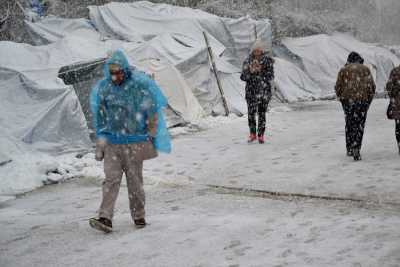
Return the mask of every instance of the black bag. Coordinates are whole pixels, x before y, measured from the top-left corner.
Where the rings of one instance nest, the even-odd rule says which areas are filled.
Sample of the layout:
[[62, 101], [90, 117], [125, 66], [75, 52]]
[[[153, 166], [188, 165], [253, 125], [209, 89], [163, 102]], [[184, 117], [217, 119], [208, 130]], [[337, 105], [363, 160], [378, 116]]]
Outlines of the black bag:
[[391, 99], [389, 105], [387, 109], [387, 114], [386, 114], [388, 119], [391, 120], [400, 120], [400, 108], [397, 106], [399, 105], [398, 100], [396, 103], [396, 99]]
[[386, 114], [388, 119], [391, 120], [393, 120], [394, 119], [393, 114], [393, 105], [391, 100], [388, 106]]

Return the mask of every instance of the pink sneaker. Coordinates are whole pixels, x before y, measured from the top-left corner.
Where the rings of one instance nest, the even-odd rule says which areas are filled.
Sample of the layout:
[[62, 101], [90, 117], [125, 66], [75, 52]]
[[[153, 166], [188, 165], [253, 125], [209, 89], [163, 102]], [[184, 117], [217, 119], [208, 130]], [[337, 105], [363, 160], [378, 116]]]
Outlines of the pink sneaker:
[[254, 133], [250, 134], [248, 141], [248, 143], [252, 143], [253, 142], [257, 139], [256, 134], [252, 134]]
[[264, 144], [264, 136], [259, 136], [258, 138], [258, 142], [261, 144]]

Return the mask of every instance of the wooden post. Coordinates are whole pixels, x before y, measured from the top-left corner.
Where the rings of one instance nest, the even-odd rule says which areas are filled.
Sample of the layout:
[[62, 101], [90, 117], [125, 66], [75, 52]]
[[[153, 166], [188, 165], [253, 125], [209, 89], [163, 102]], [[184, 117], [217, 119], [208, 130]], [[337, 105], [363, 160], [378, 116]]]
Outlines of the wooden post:
[[225, 98], [223, 89], [219, 78], [218, 73], [214, 59], [214, 58], [211, 46], [209, 44], [208, 38], [206, 32], [203, 32], [204, 37], [208, 51], [209, 56], [211, 61], [214, 74], [216, 78], [217, 83], [221, 96], [223, 103], [223, 104], [225, 111], [225, 115], [228, 116], [229, 116], [229, 109]]

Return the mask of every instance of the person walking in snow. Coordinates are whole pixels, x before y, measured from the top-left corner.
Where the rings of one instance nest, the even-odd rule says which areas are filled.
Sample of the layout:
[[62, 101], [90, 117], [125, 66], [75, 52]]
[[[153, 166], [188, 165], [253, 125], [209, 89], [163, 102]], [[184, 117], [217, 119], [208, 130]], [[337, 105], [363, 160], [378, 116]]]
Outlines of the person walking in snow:
[[389, 119], [394, 120], [395, 120], [395, 134], [399, 151], [399, 155], [400, 153], [400, 66], [399, 66], [397, 67], [396, 67], [391, 71], [389, 79], [386, 85], [386, 90], [388, 95], [390, 99], [390, 105], [389, 105], [387, 114]]
[[100, 161], [104, 160], [105, 179], [102, 186], [103, 195], [98, 218], [89, 219], [90, 226], [107, 233], [112, 231], [112, 222], [115, 203], [117, 198], [123, 173], [125, 173], [129, 197], [130, 212], [135, 225], [139, 228], [146, 226], [145, 215], [145, 195], [143, 187], [143, 160], [154, 158], [158, 155], [157, 151], [170, 153], [170, 138], [163, 117], [162, 110], [167, 104], [166, 99], [154, 81], [145, 74], [130, 67], [126, 58], [122, 51], [117, 49], [105, 63], [103, 71], [105, 77], [95, 85], [91, 92], [90, 99], [91, 109], [93, 116], [94, 127], [96, 131], [96, 160]]
[[361, 160], [360, 149], [361, 151], [362, 142], [367, 114], [370, 105], [375, 94], [376, 86], [369, 68], [363, 64], [364, 60], [357, 52], [351, 52], [348, 57], [346, 65], [339, 71], [335, 88], [336, 94], [342, 105], [345, 116], [345, 127], [346, 141], [347, 155], [353, 157], [355, 161]]
[[[268, 56], [268, 50], [266, 45], [262, 41], [257, 40], [252, 48], [251, 55], [244, 61], [242, 73], [240, 79], [246, 82], [245, 96], [248, 107], [248, 123], [250, 130], [250, 134], [248, 142], [250, 143], [254, 141], [258, 138], [260, 144], [264, 143], [264, 137], [266, 125], [266, 114], [268, 106], [272, 96], [272, 88], [271, 84], [274, 78], [274, 66], [273, 68], [274, 61], [272, 57]], [[257, 127], [256, 114], [258, 117], [258, 129]]]

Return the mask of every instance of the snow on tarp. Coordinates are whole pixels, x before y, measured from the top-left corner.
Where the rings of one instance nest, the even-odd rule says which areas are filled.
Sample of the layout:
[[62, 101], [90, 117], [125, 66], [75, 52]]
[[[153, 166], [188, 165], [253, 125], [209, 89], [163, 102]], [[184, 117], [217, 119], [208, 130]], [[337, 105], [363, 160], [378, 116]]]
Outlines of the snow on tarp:
[[194, 123], [198, 122], [206, 114], [193, 94], [191, 89], [178, 70], [172, 65], [168, 65], [157, 60], [148, 60], [139, 62], [133, 65], [149, 74], [154, 74], [155, 80], [162, 90], [168, 101], [169, 107], [178, 115], [183, 118], [185, 122]]
[[[75, 92], [71, 86], [66, 86], [57, 76], [59, 68], [65, 64], [106, 56], [105, 51], [99, 48], [98, 44], [94, 45], [79, 39], [67, 38], [54, 44], [36, 47], [28, 45], [9, 42], [0, 42], [0, 127], [2, 131], [0, 151], [14, 161], [10, 163], [0, 167], [0, 173], [1, 181], [0, 194], [23, 192], [42, 185], [42, 181], [46, 179], [46, 175], [49, 170], [47, 166], [49, 162], [53, 161], [50, 156], [58, 153], [86, 149], [90, 146], [89, 134], [85, 118]], [[52, 170], [54, 164], [50, 164]]]
[[163, 4], [156, 4], [145, 1], [131, 3], [112, 3], [102, 6], [90, 6], [89, 11], [90, 17], [93, 23], [102, 34], [111, 38], [132, 41], [149, 41], [157, 36], [165, 33], [176, 34], [181, 34], [196, 40], [196, 43], [204, 45], [204, 41], [203, 32], [206, 32], [209, 36], [211, 46], [216, 54], [220, 55], [222, 51], [232, 61], [240, 64], [239, 60], [243, 59], [245, 53], [254, 41], [256, 31], [258, 37], [265, 40], [268, 44], [272, 44], [272, 33], [270, 21], [266, 19], [259, 21], [252, 20], [248, 17], [237, 19], [222, 18], [200, 10]]
[[244, 61], [249, 54], [250, 50], [256, 39], [260, 39], [272, 49], [272, 34], [271, 23], [269, 19], [263, 19], [255, 20], [248, 16], [236, 19], [228, 18], [222, 18], [222, 19], [233, 39], [233, 44], [231, 43], [225, 44], [230, 47], [233, 47], [239, 63], [240, 64]]
[[[244, 84], [237, 78], [243, 61], [248, 54], [252, 45], [257, 37], [264, 40], [268, 45], [272, 47], [272, 34], [270, 21], [266, 19], [257, 21], [247, 17], [237, 19], [223, 18], [199, 10], [162, 4], [155, 4], [148, 2], [136, 2], [134, 3], [112, 3], [102, 6], [89, 6], [91, 20], [102, 35], [112, 38], [130, 41], [141, 41], [146, 44], [143, 48], [142, 54], [151, 57], [163, 58], [180, 70], [207, 114], [214, 113], [220, 114], [223, 110], [219, 90], [209, 63], [207, 50], [204, 39], [203, 32], [207, 33], [211, 46], [216, 57], [217, 67], [220, 72], [222, 85], [226, 95], [228, 104], [235, 113], [246, 113], [245, 100], [238, 92], [244, 90]], [[228, 66], [221, 70], [221, 65]]]
[[[222, 109], [221, 96], [215, 80], [214, 74], [211, 70], [206, 47], [202, 44], [197, 43], [194, 39], [180, 34], [170, 34], [166, 33], [156, 37], [151, 40], [144, 43], [140, 46], [128, 52], [128, 57], [132, 59], [134, 65], [149, 61], [159, 61], [159, 64], [171, 65], [177, 68], [191, 90], [204, 110], [206, 114], [216, 113], [220, 114]], [[228, 105], [232, 106], [232, 110], [238, 113], [244, 113], [243, 106], [245, 102], [244, 98], [238, 98], [234, 91], [244, 91], [244, 84], [238, 79], [236, 79], [237, 83], [232, 84], [233, 76], [236, 76], [240, 69], [232, 65], [223, 57], [217, 57], [217, 67], [221, 75], [221, 79], [227, 98]], [[197, 107], [193, 106], [194, 112], [197, 112]]]
[[101, 36], [99, 32], [96, 31], [94, 27], [89, 20], [85, 19], [67, 19], [52, 16], [41, 19], [39, 22], [34, 23], [26, 20], [25, 22], [28, 27], [28, 32], [35, 45], [43, 45], [55, 42], [67, 36], [73, 35], [83, 37], [87, 39], [100, 40]]
[[[220, 114], [224, 113], [219, 90], [209, 62], [208, 55], [203, 36], [203, 30], [210, 37], [221, 81], [230, 109], [237, 114], [246, 113], [247, 109], [244, 97], [244, 90], [245, 84], [239, 78], [242, 62], [247, 56], [256, 37], [263, 40], [271, 47], [271, 26], [269, 20], [254, 20], [249, 17], [243, 17], [238, 19], [222, 18], [202, 11], [162, 4], [154, 4], [147, 2], [137, 2], [135, 3], [113, 3], [98, 7], [90, 7], [92, 21], [102, 36], [142, 43], [137, 47], [129, 50], [129, 56], [134, 61], [158, 60], [167, 66], [172, 65], [179, 70], [201, 105], [206, 114], [216, 113]], [[286, 101], [308, 100], [321, 97], [320, 90], [316, 89], [315, 85], [307, 75], [291, 63], [280, 60], [275, 65], [278, 89]], [[90, 30], [83, 20], [69, 20], [61, 19], [57, 22], [53, 17], [51, 21], [45, 20], [32, 25], [41, 25], [30, 29], [50, 41], [50, 37], [54, 39], [60, 38], [65, 29], [69, 29], [67, 34], [80, 36], [83, 32], [82, 28]], [[44, 33], [54, 32], [59, 34], [47, 37]], [[52, 25], [59, 25], [59, 31]], [[94, 32], [88, 36], [95, 36]]]
[[118, 3], [114, 2], [101, 6], [89, 6], [89, 15], [93, 23], [100, 33], [112, 39], [118, 39], [128, 41], [140, 41], [145, 42], [165, 33], [178, 33], [190, 37], [199, 43], [204, 44], [203, 30], [210, 34], [210, 41], [217, 54], [224, 52], [224, 43], [215, 38], [215, 34], [226, 43], [231, 43], [230, 35], [219, 17], [199, 10], [174, 6], [165, 4], [155, 4], [144, 1], [143, 2], [127, 3]]
[[294, 64], [284, 59], [274, 57], [276, 63], [274, 64], [275, 70], [275, 83], [279, 91], [283, 98], [289, 102], [294, 102], [304, 100], [310, 100], [319, 98], [321, 95], [321, 90], [319, 87], [304, 71]]
[[375, 79], [377, 86], [377, 91], [383, 91], [389, 75], [392, 68], [400, 63], [400, 59], [388, 49], [379, 46], [375, 44], [363, 43], [348, 35], [340, 33], [336, 33], [332, 35], [321, 34], [302, 38], [287, 38], [282, 41], [285, 46], [293, 53], [301, 57], [306, 73], [315, 81], [322, 91], [322, 96], [325, 96], [334, 94], [334, 86], [336, 82], [337, 74], [346, 62], [348, 54], [352, 51], [358, 52], [365, 60], [365, 64], [370, 67]]

